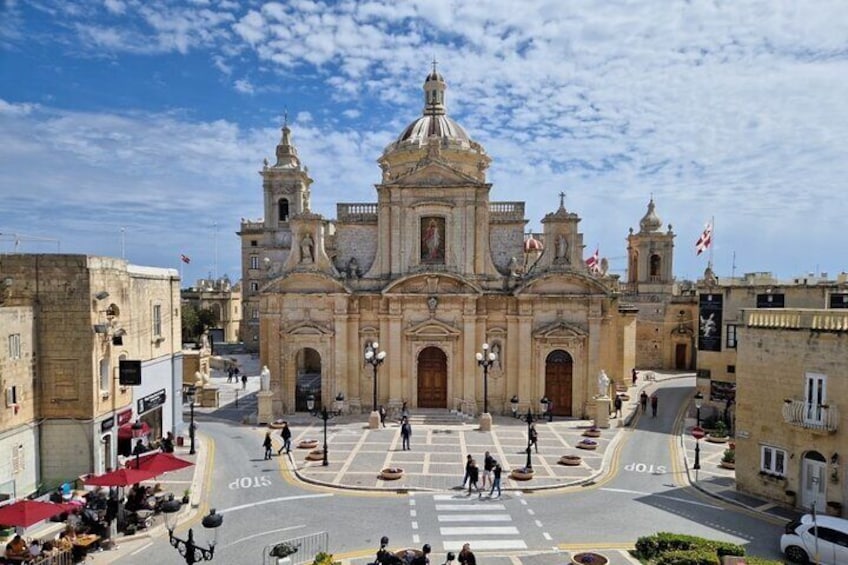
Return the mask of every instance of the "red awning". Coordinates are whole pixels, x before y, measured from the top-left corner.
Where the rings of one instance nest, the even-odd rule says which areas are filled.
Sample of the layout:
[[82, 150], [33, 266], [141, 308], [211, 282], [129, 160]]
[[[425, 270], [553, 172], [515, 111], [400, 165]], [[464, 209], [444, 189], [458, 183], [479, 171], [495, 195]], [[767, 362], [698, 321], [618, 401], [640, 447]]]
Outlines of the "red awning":
[[150, 426], [145, 421], [140, 421], [133, 423], [128, 423], [121, 425], [118, 429], [118, 439], [128, 439], [141, 437], [149, 435], [151, 430]]

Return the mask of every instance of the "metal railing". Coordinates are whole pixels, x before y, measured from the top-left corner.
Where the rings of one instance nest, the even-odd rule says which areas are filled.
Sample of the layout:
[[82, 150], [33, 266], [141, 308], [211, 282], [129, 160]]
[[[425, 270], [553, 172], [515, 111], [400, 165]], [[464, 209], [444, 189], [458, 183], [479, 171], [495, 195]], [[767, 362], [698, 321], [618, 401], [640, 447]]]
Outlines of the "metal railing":
[[54, 553], [50, 555], [42, 556], [26, 562], [32, 565], [73, 565], [74, 563], [73, 554], [71, 549], [67, 549], [63, 550], [59, 549], [54, 549]]
[[300, 565], [313, 563], [315, 556], [320, 552], [329, 553], [329, 535], [327, 531], [318, 533], [292, 538], [268, 545], [263, 548], [263, 565], [270, 565], [284, 564], [289, 565]]
[[815, 431], [832, 432], [837, 431], [839, 418], [837, 406], [827, 405], [812, 404], [801, 400], [785, 399], [782, 411], [783, 418], [785, 422], [791, 425]]

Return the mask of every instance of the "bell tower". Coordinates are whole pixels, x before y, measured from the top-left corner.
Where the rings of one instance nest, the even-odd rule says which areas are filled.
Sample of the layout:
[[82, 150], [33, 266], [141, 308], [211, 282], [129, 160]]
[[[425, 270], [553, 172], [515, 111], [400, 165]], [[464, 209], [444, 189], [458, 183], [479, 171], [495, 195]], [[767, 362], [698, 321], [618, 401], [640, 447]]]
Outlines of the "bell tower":
[[646, 284], [669, 284], [673, 282], [673, 259], [674, 235], [671, 224], [666, 232], [661, 231], [662, 222], [656, 213], [654, 199], [650, 198], [645, 216], [640, 221], [640, 230], [636, 234], [631, 227], [628, 239], [628, 283], [641, 285]]

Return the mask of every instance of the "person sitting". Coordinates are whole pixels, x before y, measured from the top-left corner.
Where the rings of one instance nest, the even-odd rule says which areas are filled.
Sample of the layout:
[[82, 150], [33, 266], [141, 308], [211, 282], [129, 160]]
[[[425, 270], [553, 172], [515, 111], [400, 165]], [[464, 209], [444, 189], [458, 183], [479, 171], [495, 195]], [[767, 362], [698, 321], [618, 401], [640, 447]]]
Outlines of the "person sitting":
[[22, 561], [29, 557], [28, 547], [25, 540], [17, 533], [12, 540], [6, 545], [5, 556], [8, 559], [18, 560]]

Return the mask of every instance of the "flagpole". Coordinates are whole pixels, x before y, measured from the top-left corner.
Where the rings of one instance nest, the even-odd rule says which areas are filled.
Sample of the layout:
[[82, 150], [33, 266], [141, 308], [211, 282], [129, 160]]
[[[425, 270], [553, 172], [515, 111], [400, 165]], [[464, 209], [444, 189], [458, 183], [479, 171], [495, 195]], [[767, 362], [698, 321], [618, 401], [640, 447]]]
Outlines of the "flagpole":
[[712, 216], [710, 222], [712, 230], [710, 236], [709, 254], [708, 267], [711, 271], [713, 267], [713, 252], [715, 236], [715, 225], [714, 216]]

